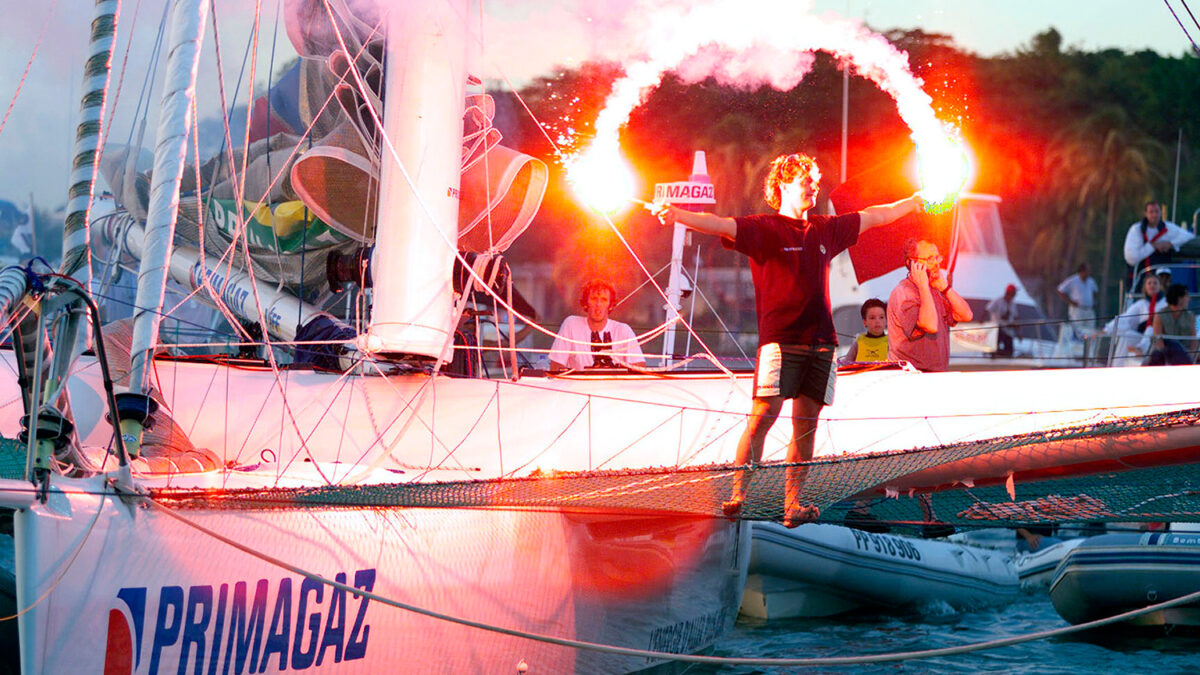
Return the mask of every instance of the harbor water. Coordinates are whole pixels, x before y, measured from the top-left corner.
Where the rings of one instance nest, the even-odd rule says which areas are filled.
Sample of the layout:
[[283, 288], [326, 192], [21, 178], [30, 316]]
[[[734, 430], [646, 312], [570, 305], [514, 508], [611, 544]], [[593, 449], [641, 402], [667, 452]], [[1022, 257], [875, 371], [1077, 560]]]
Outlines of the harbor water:
[[[947, 606], [895, 613], [861, 612], [826, 618], [766, 621], [739, 618], [734, 630], [715, 645], [713, 656], [790, 659], [864, 656], [962, 646], [1049, 630], [1069, 625], [1055, 612], [1045, 589], [1021, 596], [1016, 602], [1003, 607], [957, 612]], [[1200, 672], [1200, 629], [1178, 629], [1118, 627], [1078, 633], [1003, 647], [929, 659], [842, 666], [703, 666], [688, 672], [726, 675], [760, 673], [964, 673], [1077, 674], [1110, 673], [1168, 675]]]

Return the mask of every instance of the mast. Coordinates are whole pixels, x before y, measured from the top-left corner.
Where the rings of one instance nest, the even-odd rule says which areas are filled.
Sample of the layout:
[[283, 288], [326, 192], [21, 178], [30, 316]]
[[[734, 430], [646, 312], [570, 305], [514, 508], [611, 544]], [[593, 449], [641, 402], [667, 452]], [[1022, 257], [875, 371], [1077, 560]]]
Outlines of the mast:
[[[144, 398], [150, 389], [148, 365], [157, 339], [166, 282], [168, 277], [179, 201], [179, 191], [188, 148], [187, 142], [192, 119], [196, 75], [209, 5], [206, 0], [175, 0], [172, 15], [167, 67], [154, 153], [154, 168], [137, 283], [131, 353], [130, 391]], [[141, 420], [122, 417], [121, 430], [130, 446], [130, 454], [137, 456], [141, 437]]]
[[[1173, 197], [1172, 202], [1170, 216], [1176, 220], [1178, 220], [1177, 210], [1178, 191], [1181, 155], [1182, 151], [1182, 127], [1180, 127], [1178, 134], [1177, 148], [1174, 177]], [[1162, 220], [1168, 220], [1165, 216]]]
[[89, 214], [93, 200], [94, 182], [98, 166], [103, 118], [111, 69], [111, 56], [115, 41], [119, 0], [99, 0], [95, 7], [95, 17], [92, 24], [90, 49], [84, 72], [84, 92], [81, 102], [80, 120], [77, 131], [63, 238], [63, 256], [60, 272], [68, 276], [76, 276], [84, 288], [90, 288], [90, 250], [88, 246]]
[[[120, 5], [119, 0], [96, 0], [94, 8], [94, 17], [91, 24], [90, 45], [83, 78], [84, 92], [81, 101], [80, 121], [76, 129], [75, 152], [72, 164], [67, 210], [63, 236], [63, 260], [59, 270], [64, 275], [76, 277], [86, 289], [90, 283], [90, 254], [88, 246], [88, 214], [92, 203], [94, 179], [96, 174], [100, 140]], [[0, 273], [0, 315], [7, 316], [26, 292], [26, 279], [23, 270], [9, 267]]]
[[456, 251], [466, 74], [467, 0], [411, 0], [393, 4], [388, 20], [384, 128], [376, 240], [371, 272], [374, 283], [372, 315], [368, 331], [361, 341], [366, 350], [391, 357], [402, 356], [444, 360], [453, 332], [453, 293], [451, 280]]

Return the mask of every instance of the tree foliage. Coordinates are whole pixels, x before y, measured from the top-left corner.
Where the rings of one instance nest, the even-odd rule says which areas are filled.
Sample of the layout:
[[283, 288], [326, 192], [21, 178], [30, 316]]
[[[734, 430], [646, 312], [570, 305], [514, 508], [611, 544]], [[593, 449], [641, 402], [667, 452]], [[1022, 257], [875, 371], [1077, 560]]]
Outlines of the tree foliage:
[[[1014, 52], [986, 59], [957, 47], [948, 36], [913, 30], [886, 32], [889, 41], [908, 53], [912, 70], [922, 78], [941, 118], [959, 123], [976, 156], [977, 178], [972, 190], [1000, 194], [1009, 248], [1019, 274], [1050, 304], [1054, 286], [1082, 260], [1098, 270], [1125, 270], [1120, 247], [1126, 225], [1140, 218], [1142, 202], [1154, 197], [1172, 206], [1176, 144], [1181, 132], [1178, 214], [1167, 214], [1174, 220], [1191, 220], [1192, 210], [1200, 206], [1200, 118], [1189, 109], [1200, 103], [1200, 60], [1190, 54], [1173, 57], [1152, 52], [1088, 51], [1064, 47], [1061, 35], [1051, 27]], [[632, 116], [622, 138], [623, 148], [650, 192], [653, 183], [686, 178], [693, 150], [706, 149], [718, 199], [715, 212], [733, 214], [762, 211], [761, 182], [769, 159], [782, 152], [802, 150], [815, 155], [824, 169], [823, 195], [840, 182], [842, 74], [834, 60], [819, 54], [812, 71], [792, 91], [734, 88], [709, 80], [689, 85], [669, 75]], [[564, 122], [578, 127], [576, 141], [582, 140], [621, 68], [614, 64], [589, 64], [538, 80], [519, 93], [549, 133]], [[891, 100], [867, 81], [853, 77], [849, 82], [848, 175], [854, 175], [911, 153], [912, 144]], [[578, 242], [562, 234], [581, 218], [578, 208], [563, 190], [553, 188], [539, 221], [513, 254], [556, 259]], [[640, 248], [667, 251], [669, 235], [635, 212], [620, 223]], [[530, 141], [539, 130], [527, 121], [510, 124], [504, 133]], [[734, 264], [728, 253], [711, 246], [705, 257], [710, 264]], [[1105, 273], [1109, 294], [1122, 274]]]

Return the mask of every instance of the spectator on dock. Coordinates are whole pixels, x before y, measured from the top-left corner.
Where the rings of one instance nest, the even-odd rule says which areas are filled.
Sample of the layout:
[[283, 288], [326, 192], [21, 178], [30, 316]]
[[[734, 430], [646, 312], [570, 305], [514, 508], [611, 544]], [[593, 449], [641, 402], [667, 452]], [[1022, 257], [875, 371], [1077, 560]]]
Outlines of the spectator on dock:
[[1067, 317], [1070, 321], [1060, 334], [1060, 343], [1065, 335], [1072, 341], [1080, 340], [1096, 326], [1096, 294], [1100, 291], [1086, 263], [1079, 263], [1079, 268], [1075, 270], [1075, 274], [1069, 276], [1058, 285], [1058, 295], [1067, 305]]
[[1124, 366], [1140, 365], [1149, 347], [1148, 335], [1152, 332], [1155, 313], [1163, 309], [1164, 302], [1160, 293], [1161, 285], [1157, 274], [1145, 273], [1142, 279], [1142, 295], [1129, 305], [1122, 313], [1107, 324], [1103, 330], [1117, 340], [1114, 352], [1113, 365]]
[[619, 365], [641, 365], [645, 361], [635, 333], [628, 325], [610, 318], [610, 313], [616, 305], [618, 295], [612, 283], [604, 280], [591, 280], [580, 289], [579, 302], [585, 316], [574, 315], [566, 318], [560, 328], [551, 348], [549, 357], [552, 371], [598, 367], [613, 367]]
[[1159, 266], [1153, 270], [1155, 275], [1158, 276], [1160, 283], [1160, 288], [1165, 290], [1169, 289], [1172, 284], [1172, 271], [1169, 267], [1163, 266]]
[[1003, 295], [992, 300], [986, 307], [989, 316], [989, 320], [997, 325], [997, 347], [992, 357], [1009, 357], [1013, 355], [1014, 347], [1013, 343], [1016, 331], [1015, 326], [1017, 318], [1017, 307], [1015, 303], [1017, 288], [1014, 284], [1008, 284]]
[[1195, 362], [1196, 341], [1183, 339], [1179, 336], [1196, 336], [1195, 316], [1188, 308], [1190, 298], [1186, 288], [1181, 284], [1172, 284], [1168, 289], [1165, 297], [1167, 304], [1166, 310], [1155, 312], [1153, 320], [1153, 347], [1145, 365], [1185, 365]]
[[1155, 266], [1172, 262], [1175, 252], [1179, 251], [1183, 245], [1193, 239], [1194, 235], [1175, 224], [1162, 220], [1162, 206], [1156, 201], [1145, 202], [1144, 217], [1130, 226], [1124, 244], [1124, 256], [1126, 261], [1133, 269], [1133, 277]]
[[951, 287], [948, 279], [941, 267], [942, 258], [936, 245], [929, 241], [910, 239], [904, 244], [904, 254], [908, 275], [900, 281], [889, 297], [888, 308], [889, 361], [907, 361], [919, 370], [930, 372], [944, 371], [948, 368], [949, 354], [949, 329], [959, 322], [971, 321], [973, 314], [967, 302]]

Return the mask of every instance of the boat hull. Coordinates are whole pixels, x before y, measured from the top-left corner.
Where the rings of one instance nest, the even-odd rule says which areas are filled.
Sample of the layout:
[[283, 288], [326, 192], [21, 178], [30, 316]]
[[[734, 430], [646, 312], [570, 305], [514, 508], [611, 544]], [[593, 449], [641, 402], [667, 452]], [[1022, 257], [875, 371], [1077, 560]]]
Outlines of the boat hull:
[[1046, 588], [1052, 581], [1059, 564], [1068, 554], [1082, 543], [1085, 539], [1069, 539], [1042, 546], [1036, 551], [1032, 551], [1020, 554], [1016, 558], [1015, 563], [1022, 589], [1029, 591]]
[[742, 527], [722, 520], [630, 515], [581, 516], [549, 511], [419, 508], [234, 511], [178, 510], [187, 520], [250, 547], [254, 554], [234, 548], [155, 508], [131, 506], [105, 493], [100, 480], [60, 481], [47, 502], [16, 513], [18, 603], [30, 609], [20, 620], [23, 672], [94, 672], [102, 662], [107, 673], [238, 672], [328, 671], [351, 672], [513, 672], [522, 660], [535, 672], [633, 672], [662, 662], [586, 651], [488, 631], [414, 613], [312, 581], [267, 560], [272, 556], [309, 572], [407, 604], [496, 627], [623, 647], [691, 653], [706, 648], [733, 625], [742, 586], [748, 542]]
[[756, 523], [752, 535], [752, 554], [740, 612], [754, 618], [768, 619], [826, 616], [861, 607], [892, 608], [942, 602], [958, 608], [1000, 604], [1016, 599], [1020, 586], [1010, 558], [997, 552], [946, 542], [872, 533], [831, 525], [810, 524], [791, 530], [773, 523]]
[[[1156, 532], [1139, 534], [1110, 534], [1097, 536], [1085, 541], [1067, 555], [1058, 567], [1050, 587], [1050, 596], [1055, 608], [1064, 619], [1074, 624], [1100, 619], [1200, 591], [1200, 534], [1189, 534]], [[1136, 625], [1200, 625], [1200, 605], [1191, 605], [1158, 611], [1132, 619], [1129, 623]]]

